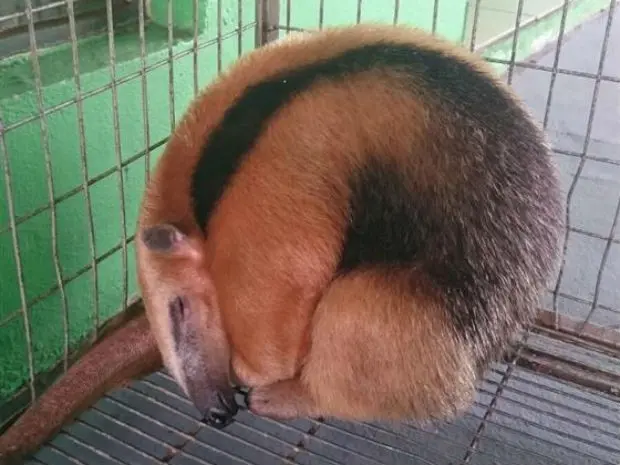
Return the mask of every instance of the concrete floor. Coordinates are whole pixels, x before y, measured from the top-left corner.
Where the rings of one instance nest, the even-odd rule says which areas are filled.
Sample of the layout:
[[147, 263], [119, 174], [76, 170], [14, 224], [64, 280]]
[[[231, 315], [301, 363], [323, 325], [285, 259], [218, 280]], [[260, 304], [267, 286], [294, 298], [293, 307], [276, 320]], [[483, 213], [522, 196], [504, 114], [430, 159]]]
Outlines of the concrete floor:
[[[178, 465], [212, 464], [217, 465], [297, 463], [302, 464], [415, 464], [454, 465], [462, 463], [473, 441], [476, 450], [468, 463], [479, 465], [618, 465], [620, 461], [620, 401], [516, 368], [508, 380], [490, 415], [484, 418], [506, 368], [498, 365], [489, 374], [479, 393], [478, 401], [469, 414], [455, 422], [417, 428], [409, 425], [367, 425], [303, 420], [279, 423], [242, 413], [237, 422], [224, 431], [216, 431], [203, 425], [194, 409], [167, 375], [159, 372], [127, 388], [110, 393], [38, 452], [30, 463], [54, 465], [75, 464], [157, 464], [163, 462]], [[590, 311], [597, 278], [620, 198], [620, 83], [601, 82], [598, 92], [598, 99], [587, 156], [583, 165], [570, 207], [571, 225], [582, 231], [571, 233], [561, 291], [567, 296], [559, 301], [560, 310], [582, 319]], [[595, 79], [558, 75], [556, 82], [549, 122], [549, 134], [557, 150], [582, 153]], [[559, 65], [563, 68], [596, 73], [606, 17], [602, 16], [592, 20], [570, 35], [565, 42]], [[620, 228], [616, 228], [603, 273], [593, 322], [618, 327], [620, 323]], [[539, 119], [544, 116], [550, 73], [545, 71], [525, 70], [517, 73], [514, 79], [515, 87]], [[620, 77], [620, 14], [616, 14], [603, 73]], [[558, 153], [556, 157], [567, 191], [580, 163], [578, 156]], [[539, 57], [538, 63], [550, 66], [553, 62], [553, 50]], [[613, 369], [620, 371], [620, 361], [608, 360]]]

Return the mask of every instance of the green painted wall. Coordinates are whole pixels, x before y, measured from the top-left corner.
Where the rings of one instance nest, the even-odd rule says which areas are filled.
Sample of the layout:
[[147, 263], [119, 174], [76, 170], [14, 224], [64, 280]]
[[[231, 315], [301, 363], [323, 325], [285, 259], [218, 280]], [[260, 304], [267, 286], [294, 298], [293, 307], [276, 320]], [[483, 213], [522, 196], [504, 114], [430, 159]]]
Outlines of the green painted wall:
[[[107, 35], [80, 41], [79, 46], [81, 92], [87, 96], [83, 102], [83, 121], [97, 263], [98, 294], [94, 295], [89, 236], [90, 229], [82, 183], [82, 169], [77, 105], [71, 101], [76, 95], [70, 44], [40, 51], [44, 107], [48, 109], [70, 102], [47, 116], [49, 143], [56, 200], [57, 240], [61, 273], [65, 280], [70, 342], [74, 348], [95, 330], [95, 302], [101, 324], [123, 309], [123, 254], [121, 248], [121, 215], [118, 171], [114, 171], [117, 156], [114, 132], [114, 117]], [[64, 339], [63, 306], [58, 290], [52, 253], [51, 222], [41, 130], [31, 61], [28, 54], [0, 62], [0, 113], [7, 150], [0, 149], [0, 162], [4, 169], [4, 156], [8, 155], [12, 178], [12, 188], [25, 287], [28, 308], [32, 335], [35, 373], [45, 372], [62, 360]], [[144, 154], [146, 145], [142, 92], [140, 46], [137, 27], [127, 27], [116, 30], [116, 78], [123, 82], [117, 86], [120, 147], [123, 169], [127, 237], [133, 235], [147, 167]], [[0, 405], [5, 404], [28, 379], [27, 350], [23, 320], [19, 313], [20, 297], [8, 216], [5, 179], [0, 177], [0, 377]], [[161, 152], [171, 127], [168, 31], [153, 22], [146, 29], [147, 101], [152, 163]], [[174, 112], [178, 119], [194, 95], [193, 40], [181, 29], [176, 29], [172, 45]], [[216, 36], [216, 0], [202, 1], [199, 29], [198, 81], [201, 87], [217, 73], [217, 48], [213, 46]], [[239, 56], [237, 4], [235, 0], [222, 13], [222, 66], [227, 66]], [[242, 53], [254, 48], [254, 0], [243, 0]], [[131, 243], [127, 249], [129, 296], [136, 295], [134, 252]], [[176, 8], [183, 6], [192, 13], [193, 0], [174, 0]], [[0, 409], [0, 426], [8, 414]], [[181, 27], [187, 26], [187, 16], [181, 16]]]
[[[435, 29], [436, 33], [450, 40], [460, 41], [464, 33], [467, 7], [467, 0], [451, 0], [449, 1], [439, 1]], [[320, 0], [291, 1], [291, 11], [287, 12], [287, 0], [280, 0], [280, 25], [288, 26], [286, 17], [290, 17], [290, 28], [317, 29], [320, 23]], [[399, 7], [398, 22], [417, 26], [432, 31], [435, 4], [435, 0], [400, 0]], [[360, 0], [324, 0], [323, 26], [355, 23], [357, 19], [358, 4]], [[392, 23], [394, 19], [394, 0], [362, 0], [361, 22], [383, 22]]]
[[[146, 88], [150, 137], [147, 145], [143, 112], [140, 46], [137, 29], [132, 26], [118, 28], [115, 35], [118, 106], [119, 147], [117, 152], [107, 36], [95, 37], [79, 42], [80, 77], [83, 100], [84, 145], [93, 217], [97, 280], [97, 290], [95, 294], [89, 237], [90, 225], [82, 183], [80, 126], [70, 44], [40, 51], [44, 108], [53, 110], [47, 115], [48, 141], [55, 190], [59, 265], [66, 287], [69, 343], [72, 349], [92, 335], [97, 320], [102, 323], [122, 310], [124, 273], [121, 240], [121, 202], [117, 154], [122, 159], [127, 236], [132, 236], [147, 169], [145, 150], [150, 145], [151, 164], [161, 152], [172, 126], [171, 109], [179, 118], [194, 94], [194, 70], [191, 33], [194, 29], [193, 0], [174, 0], [172, 9], [175, 39], [168, 44], [168, 0], [152, 0], [150, 10], [152, 20], [146, 31]], [[35, 373], [47, 372], [62, 359], [64, 338], [63, 303], [57, 288], [52, 249], [51, 222], [41, 130], [32, 66], [28, 55], [13, 57], [0, 63], [0, 119], [4, 128], [5, 151], [0, 143], [0, 164], [8, 159], [11, 171], [17, 230], [32, 335]], [[20, 312], [20, 296], [8, 215], [4, 176], [0, 179], [0, 425], [9, 418], [15, 407], [28, 397], [24, 385], [28, 378], [27, 355], [24, 326]], [[254, 47], [254, 0], [241, 0], [243, 25], [247, 27], [241, 34], [241, 51], [237, 33], [239, 0], [224, 0], [222, 6], [222, 64], [224, 68], [239, 56]], [[217, 32], [217, 0], [200, 0], [196, 27], [200, 31], [197, 74], [200, 87], [214, 77], [218, 69], [217, 48], [213, 45]], [[437, 33], [458, 42], [464, 35], [467, 0], [441, 1], [436, 28]], [[288, 16], [292, 28], [317, 28], [319, 24], [319, 0], [292, 0], [293, 8], [287, 13], [287, 0], [281, 0], [280, 23], [286, 25]], [[399, 22], [413, 24], [431, 30], [433, 21], [433, 0], [400, 0]], [[324, 25], [355, 23], [358, 0], [325, 0]], [[363, 0], [362, 21], [393, 22], [393, 3], [388, 0]], [[136, 294], [134, 254], [131, 243], [127, 249], [127, 290], [130, 297]], [[487, 53], [505, 55], [505, 44], [500, 44]], [[174, 55], [171, 82], [168, 54]], [[541, 31], [531, 33], [535, 39]]]

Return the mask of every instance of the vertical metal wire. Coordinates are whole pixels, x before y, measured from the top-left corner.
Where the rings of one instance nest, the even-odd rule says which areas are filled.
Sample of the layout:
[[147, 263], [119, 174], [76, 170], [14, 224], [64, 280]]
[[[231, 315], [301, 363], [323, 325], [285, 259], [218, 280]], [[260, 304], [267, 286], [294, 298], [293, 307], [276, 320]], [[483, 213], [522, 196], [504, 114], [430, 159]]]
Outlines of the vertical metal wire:
[[173, 132], [176, 125], [175, 106], [174, 68], [174, 56], [173, 43], [174, 37], [173, 14], [173, 7], [172, 0], [167, 0], [167, 22], [168, 44], [168, 59], [169, 81], [168, 92], [169, 90], [169, 105], [170, 127], [171, 132]]
[[[286, 31], [288, 35], [290, 33], [291, 23], [291, 10], [292, 6], [291, 4], [291, 0], [287, 0], [286, 20]], [[264, 1], [270, 1], [268, 0], [261, 0]]]
[[146, 44], [145, 31], [145, 12], [144, 3], [148, 0], [138, 0], [139, 39], [140, 41], [140, 59], [141, 67], [140, 71], [141, 79], [142, 101], [142, 105], [145, 145], [145, 179], [147, 183], [150, 178], [150, 170], [151, 166], [150, 159], [150, 146], [151, 144], [150, 131], [148, 97], [147, 82]]
[[[255, 48], [260, 47], [279, 38], [279, 32], [282, 27], [280, 21], [280, 7], [281, 5], [280, 0], [255, 0], [256, 25]], [[290, 1], [287, 12], [289, 24], [290, 22]], [[289, 33], [288, 28], [285, 33]]]
[[25, 339], [28, 370], [28, 382], [31, 402], [34, 402], [36, 398], [33, 349], [31, 330], [25, 287], [23, 270], [17, 230], [10, 164], [8, 149], [6, 143], [4, 130], [0, 118], [0, 160], [3, 165], [3, 169], [5, 188], [5, 193], [9, 219], [9, 225], [13, 247], [13, 253], [16, 266], [16, 271], [18, 282], [22, 319]]
[[399, 15], [400, 7], [400, 0], [394, 0], [394, 7], [393, 24], [396, 25], [398, 24]]
[[325, 4], [324, 6], [325, 0], [320, 0], [319, 7], [319, 30], [322, 30], [324, 26], [324, 12]]
[[436, 32], [437, 28], [438, 17], [439, 11], [439, 0], [434, 0], [433, 10], [432, 25], [432, 32], [433, 36]]
[[475, 0], [474, 9], [474, 14], [472, 28], [472, 32], [470, 40], [470, 46], [469, 48], [472, 53], [475, 49], [477, 35], [477, 31], [479, 19], [480, 9], [481, 0]]
[[498, 402], [502, 395], [505, 388], [513, 373], [523, 348], [526, 344], [529, 337], [529, 333], [525, 332], [512, 359], [507, 365], [506, 369], [497, 385], [495, 393], [484, 414], [471, 442], [470, 443], [462, 460], [460, 465], [467, 465], [471, 461], [485, 430], [488, 421], [495, 411]]
[[121, 239], [123, 276], [122, 293], [122, 308], [127, 307], [128, 297], [128, 264], [127, 241], [127, 231], [125, 201], [124, 178], [120, 134], [120, 124], [118, 104], [118, 93], [116, 77], [116, 57], [112, 0], [106, 0], [107, 25], [108, 33], [109, 65], [109, 69], [111, 80], [111, 86], [113, 109], [113, 123], [116, 161], [116, 166], [118, 173], [118, 185], [120, 201]]
[[[498, 401], [502, 394], [505, 387], [513, 372], [523, 347], [527, 342], [529, 334], [525, 333], [522, 341], [514, 357], [508, 366], [486, 411], [471, 443], [470, 444], [462, 461], [462, 465], [467, 465], [472, 459], [478, 444], [483, 433], [487, 422], [495, 410]], [[524, 0], [519, 0], [516, 14], [515, 27], [508, 73], [508, 83], [511, 84], [515, 65], [518, 37], [523, 9]], [[557, 67], [561, 45], [561, 39], [565, 26], [566, 11], [568, 0], [565, 0], [563, 15], [561, 21], [559, 37], [554, 61], [554, 69], [557, 70]], [[475, 42], [475, 32], [480, 1], [481, 0], [477, 0], [474, 12], [474, 24], [470, 49], [473, 50]], [[550, 95], [547, 104], [550, 105]]]
[[[579, 335], [582, 335], [585, 328], [590, 321], [596, 309], [600, 295], [600, 289], [605, 268], [617, 228], [620, 214], [620, 201], [616, 207], [612, 224], [598, 271], [595, 285], [594, 294], [590, 309], [586, 318], [579, 329]], [[584, 155], [588, 150], [591, 137], [591, 127], [593, 123], [596, 101], [598, 97], [598, 87], [600, 87], [600, 77], [602, 73], [606, 56], [613, 20], [616, 1], [611, 2], [608, 20], [602, 47], [601, 59], [597, 73], [598, 82], [595, 85], [595, 94], [593, 97], [591, 112], [588, 124], [588, 129], [584, 143]]]
[[257, 48], [261, 47], [264, 44], [267, 33], [265, 26], [265, 22], [266, 20], [265, 16], [267, 5], [265, 2], [267, 0], [254, 0], [255, 19], [256, 21], [255, 32], [254, 47]]
[[[587, 123], [583, 146], [576, 172], [572, 179], [567, 195], [565, 210], [565, 232], [563, 240], [562, 256], [561, 265], [553, 292], [553, 309], [556, 314], [558, 313], [558, 299], [566, 262], [566, 257], [568, 246], [568, 240], [571, 227], [571, 221], [570, 206], [575, 189], [585, 164], [587, 151], [588, 151], [601, 81], [606, 56], [607, 52], [615, 8], [617, 0], [610, 0], [607, 19], [595, 81], [590, 110]], [[600, 282], [597, 278], [595, 289], [595, 295], [599, 293]], [[604, 254], [601, 266], [606, 260], [606, 255]]]
[[194, 97], [196, 97], [199, 91], [198, 72], [198, 46], [199, 24], [199, 9], [198, 0], [193, 0], [193, 63], [193, 75]]
[[358, 0], [357, 3], [356, 24], [360, 24], [361, 20], [362, 10], [362, 6], [363, 0]]
[[543, 121], [543, 128], [546, 129], [548, 125], [553, 93], [558, 72], [560, 54], [563, 41], [569, 4], [571, 0], [564, 0], [562, 9], [562, 13], [558, 35], [558, 39], [556, 44], [556, 48], [552, 67], [550, 84], [548, 93]]
[[44, 109], [43, 86], [36, 42], [36, 35], [32, 7], [32, 0], [26, 0], [26, 15], [28, 23], [28, 27], [30, 47], [30, 55], [33, 71], [36, 89], [37, 104], [40, 120], [41, 138], [46, 172], [48, 196], [50, 206], [51, 224], [51, 232], [52, 252], [55, 275], [60, 295], [63, 315], [63, 329], [64, 333], [63, 350], [63, 367], [66, 372], [68, 366], [69, 344], [69, 318], [67, 301], [62, 276], [58, 251], [57, 228], [57, 220], [53, 174], [51, 162], [51, 155], [49, 145], [49, 138], [47, 120]]
[[[545, 113], [543, 119], [543, 129], [547, 129], [549, 121], [552, 99], [558, 72], [559, 62], [561, 50], [563, 43], [569, 4], [570, 0], [564, 0], [562, 9], [562, 13], [554, 57], [548, 94], [545, 109]], [[559, 313], [557, 312], [557, 308], [554, 304], [554, 326], [557, 330], [559, 322]]]
[[217, 0], [217, 69], [218, 75], [222, 70], [222, 0]]
[[512, 82], [516, 58], [518, 40], [519, 40], [520, 25], [523, 11], [524, 0], [519, 0], [516, 15], [512, 46], [511, 51], [507, 80], [509, 86]]
[[74, 0], [67, 0], [67, 11], [69, 22], [70, 35], [72, 50], [72, 57], [74, 84], [75, 86], [76, 107], [78, 122], [79, 140], [82, 175], [82, 190], [84, 194], [86, 211], [88, 218], [88, 238], [91, 257], [90, 265], [93, 275], [93, 286], [92, 291], [93, 299], [93, 313], [94, 318], [93, 339], [97, 341], [100, 323], [99, 300], [98, 271], [97, 267], [95, 241], [95, 233], [93, 213], [88, 178], [88, 165], [86, 149], [85, 128], [84, 119], [83, 100], [79, 67], [78, 39], [77, 38], [74, 5]]
[[596, 309], [600, 295], [600, 289], [604, 272], [606, 267], [609, 255], [618, 225], [620, 214], [620, 200], [616, 206], [612, 225], [606, 243], [600, 265], [598, 270], [593, 299], [588, 314], [583, 322], [580, 326], [578, 334], [583, 335], [584, 330], [589, 323]]
[[238, 52], [238, 57], [241, 57], [243, 53], [243, 0], [238, 0], [237, 5], [238, 25], [237, 23], [238, 32], [237, 30]]
[[[585, 328], [590, 321], [596, 309], [600, 295], [600, 289], [604, 272], [614, 239], [618, 225], [620, 214], [620, 200], [616, 206], [612, 225], [607, 240], [597, 275], [592, 303], [589, 311], [579, 330], [579, 335], [582, 335]], [[598, 97], [598, 88], [600, 85], [600, 76], [602, 73], [607, 51], [616, 2], [612, 1], [610, 8], [605, 36], [603, 40], [601, 59], [597, 73], [598, 80], [595, 86], [595, 92], [593, 96], [591, 112], [588, 124], [588, 129], [584, 143], [584, 155], [587, 153], [591, 137], [591, 127], [593, 123], [596, 101]], [[582, 156], [582, 160], [586, 159]]]

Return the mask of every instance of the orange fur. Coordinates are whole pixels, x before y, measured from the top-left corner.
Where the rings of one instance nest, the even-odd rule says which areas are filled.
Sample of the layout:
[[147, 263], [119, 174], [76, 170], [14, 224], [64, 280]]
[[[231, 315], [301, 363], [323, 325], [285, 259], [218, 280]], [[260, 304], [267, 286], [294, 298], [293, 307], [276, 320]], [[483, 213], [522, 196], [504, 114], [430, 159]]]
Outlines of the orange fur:
[[[231, 187], [223, 197], [211, 222], [209, 240], [200, 245], [204, 259], [194, 263], [151, 254], [138, 244], [139, 257], [144, 256], [139, 272], [144, 275], [146, 270], [158, 270], [158, 279], [141, 279], [147, 311], [158, 298], [149, 296], [148, 282], [152, 282], [154, 293], [160, 293], [163, 282], [195, 283], [196, 290], [204, 286], [207, 275], [212, 281], [212, 294], [209, 299], [218, 303], [211, 313], [221, 313], [229, 342], [233, 348], [232, 361], [235, 378], [248, 385], [264, 385], [294, 376], [299, 370], [309, 344], [309, 324], [321, 293], [332, 278], [344, 229], [347, 188], [345, 182], [334, 192], [317, 183], [317, 177], [329, 178], [332, 172], [349, 172], [357, 163], [357, 159], [368, 149], [397, 156], [409, 153], [411, 140], [401, 136], [417, 129], [420, 151], [424, 149], [423, 133], [429, 112], [386, 76], [367, 73], [339, 85], [328, 83], [307, 98], [301, 97], [275, 118], [271, 126], [281, 128], [276, 132], [267, 132], [235, 178]], [[185, 231], [196, 231], [188, 214], [188, 202], [181, 194], [187, 190], [187, 176], [178, 172], [195, 157], [200, 146], [187, 146], [187, 141], [196, 139], [183, 136], [191, 130], [185, 125], [202, 121], [195, 116], [199, 110], [194, 106], [169, 143], [145, 198], [140, 229], [166, 221], [181, 224]], [[171, 345], [163, 310], [149, 313], [165, 355], [171, 352]], [[357, 123], [366, 135], [361, 138], [352, 133], [336, 133], [348, 121]], [[426, 175], [419, 178], [435, 185], [444, 183], [430, 167], [421, 167]], [[213, 109], [211, 102], [223, 89], [217, 87], [199, 100], [205, 108]], [[382, 119], [376, 107], [395, 108], [389, 118]], [[320, 136], [305, 141], [297, 136], [305, 132]], [[293, 145], [297, 153], [295, 158], [284, 156]], [[197, 234], [193, 232], [190, 237], [199, 242]], [[306, 215], [296, 215], [296, 211], [305, 211]], [[284, 208], [290, 202], [294, 210]]]
[[[210, 225], [210, 240], [205, 243], [205, 252], [231, 345], [235, 348], [233, 366], [240, 379], [249, 385], [261, 385], [292, 377], [299, 369], [308, 347], [308, 326], [322, 292], [332, 279], [345, 226], [348, 188], [344, 181], [334, 190], [316, 179], [333, 179], [333, 173], [348, 173], [367, 149], [385, 153], [388, 144], [396, 153], [405, 153], [403, 139], [397, 136], [411, 126], [423, 128], [423, 122], [417, 123], [419, 104], [403, 105], [403, 94], [395, 88], [377, 86], [375, 77], [370, 73], [340, 85], [327, 84], [309, 98], [302, 98], [287, 107], [271, 123], [280, 130], [266, 133], [235, 177], [230, 188], [224, 196]], [[368, 117], [357, 123], [366, 136], [361, 139], [352, 133], [337, 133], [338, 128], [360, 115], [371, 114], [376, 106], [392, 106], [402, 111], [397, 122]], [[320, 137], [301, 141], [298, 135], [306, 132]], [[286, 157], [291, 147], [295, 147], [296, 157]]]
[[262, 415], [287, 418], [327, 416], [359, 420], [417, 418], [423, 419], [451, 416], [469, 405], [473, 397], [477, 372], [471, 363], [472, 357], [464, 343], [451, 332], [440, 300], [424, 276], [414, 271], [401, 272], [361, 272], [337, 279], [330, 285], [317, 307], [312, 324], [312, 346], [299, 377], [253, 390], [251, 409]]

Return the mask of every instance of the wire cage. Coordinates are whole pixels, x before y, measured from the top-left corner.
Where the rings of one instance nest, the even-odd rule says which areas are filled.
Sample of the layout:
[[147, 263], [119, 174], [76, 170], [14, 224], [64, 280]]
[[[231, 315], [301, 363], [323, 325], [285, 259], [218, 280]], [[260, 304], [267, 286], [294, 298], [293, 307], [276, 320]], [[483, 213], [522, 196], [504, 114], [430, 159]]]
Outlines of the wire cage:
[[151, 168], [180, 115], [200, 88], [241, 55], [283, 35], [332, 25], [371, 21], [412, 24], [444, 36], [484, 56], [515, 90], [546, 129], [561, 176], [566, 198], [566, 226], [562, 260], [541, 301], [539, 317], [515, 348], [488, 371], [471, 411], [455, 421], [429, 425], [352, 423], [303, 419], [280, 423], [241, 412], [238, 421], [222, 432], [207, 427], [167, 373], [159, 372], [108, 394], [36, 453], [29, 463], [38, 464], [386, 464], [617, 465], [620, 461], [620, 60], [620, 20], [616, 0], [179, 0], [11, 0], [0, 6], [0, 210], [0, 427], [6, 427], [109, 326], [122, 319], [138, 299], [133, 258], [133, 234], [138, 204]]

